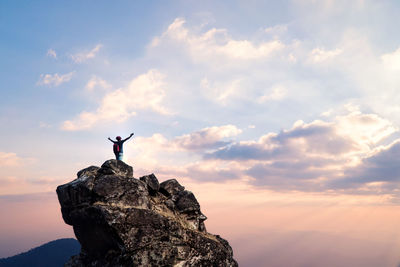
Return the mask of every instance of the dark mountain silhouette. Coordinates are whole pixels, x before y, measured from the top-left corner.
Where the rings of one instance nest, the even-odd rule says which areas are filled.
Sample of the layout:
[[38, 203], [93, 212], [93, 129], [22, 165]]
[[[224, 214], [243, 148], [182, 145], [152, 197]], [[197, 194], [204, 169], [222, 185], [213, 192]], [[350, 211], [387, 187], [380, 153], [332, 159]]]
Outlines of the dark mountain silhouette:
[[56, 267], [62, 267], [68, 260], [71, 256], [76, 254], [80, 252], [80, 246], [79, 242], [75, 239], [71, 238], [65, 238], [52, 241], [23, 253], [10, 257], [0, 259], [0, 267]]

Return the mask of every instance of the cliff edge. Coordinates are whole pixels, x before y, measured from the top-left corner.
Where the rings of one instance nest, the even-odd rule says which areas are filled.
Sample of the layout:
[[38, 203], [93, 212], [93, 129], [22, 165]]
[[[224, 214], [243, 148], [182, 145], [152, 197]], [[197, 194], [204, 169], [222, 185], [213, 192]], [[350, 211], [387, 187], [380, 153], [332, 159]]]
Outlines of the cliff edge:
[[133, 168], [121, 161], [113, 160], [108, 160], [100, 167], [92, 166], [78, 172], [76, 179], [66, 184], [58, 186], [57, 193], [65, 223], [72, 225], [76, 236], [81, 245], [81, 254], [72, 257], [64, 266], [225, 266], [239, 266], [233, 258], [233, 252], [227, 241], [216, 235], [211, 234], [206, 231], [204, 222], [207, 218], [201, 213], [200, 206], [193, 193], [187, 190], [174, 179], [165, 181], [160, 184], [154, 174], [144, 176], [139, 179], [133, 178]]

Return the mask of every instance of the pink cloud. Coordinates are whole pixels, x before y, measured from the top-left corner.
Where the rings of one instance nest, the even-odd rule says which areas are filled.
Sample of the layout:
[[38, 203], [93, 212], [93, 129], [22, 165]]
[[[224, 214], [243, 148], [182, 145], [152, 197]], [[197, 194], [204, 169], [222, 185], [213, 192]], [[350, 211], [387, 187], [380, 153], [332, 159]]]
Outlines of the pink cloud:
[[22, 164], [23, 160], [23, 159], [18, 156], [17, 155], [16, 153], [8, 152], [1, 152], [0, 150], [0, 166], [18, 166]]

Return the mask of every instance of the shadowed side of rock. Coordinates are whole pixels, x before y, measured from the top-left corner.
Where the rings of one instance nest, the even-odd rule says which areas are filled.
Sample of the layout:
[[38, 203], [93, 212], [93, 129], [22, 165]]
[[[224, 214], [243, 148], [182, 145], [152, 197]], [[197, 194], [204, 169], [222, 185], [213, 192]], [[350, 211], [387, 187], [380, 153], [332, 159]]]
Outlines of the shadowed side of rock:
[[71, 258], [65, 266], [238, 266], [233, 257], [233, 252], [227, 241], [216, 235], [207, 233], [204, 222], [207, 218], [200, 210], [200, 205], [192, 192], [188, 191], [174, 179], [168, 180], [160, 183], [154, 174], [144, 176], [139, 179], [133, 178], [133, 168], [121, 161], [108, 160], [100, 167], [92, 166], [78, 172], [77, 179], [56, 188], [64, 221], [68, 224], [73, 226], [74, 232], [82, 247], [80, 254]]

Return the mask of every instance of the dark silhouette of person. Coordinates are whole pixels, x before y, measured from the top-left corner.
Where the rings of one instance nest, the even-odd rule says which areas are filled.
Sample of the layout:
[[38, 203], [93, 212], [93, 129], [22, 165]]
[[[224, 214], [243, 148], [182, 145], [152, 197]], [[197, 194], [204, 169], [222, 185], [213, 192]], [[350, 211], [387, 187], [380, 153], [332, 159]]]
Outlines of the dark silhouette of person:
[[117, 160], [123, 160], [123, 143], [129, 139], [135, 134], [133, 133], [131, 133], [130, 136], [124, 139], [123, 139], [119, 136], [116, 137], [116, 140], [118, 141], [113, 141], [109, 136], [108, 139], [109, 140], [114, 143], [113, 148], [113, 149], [115, 156]]

